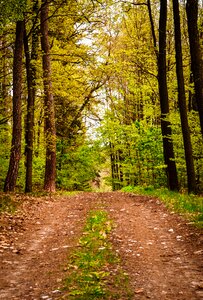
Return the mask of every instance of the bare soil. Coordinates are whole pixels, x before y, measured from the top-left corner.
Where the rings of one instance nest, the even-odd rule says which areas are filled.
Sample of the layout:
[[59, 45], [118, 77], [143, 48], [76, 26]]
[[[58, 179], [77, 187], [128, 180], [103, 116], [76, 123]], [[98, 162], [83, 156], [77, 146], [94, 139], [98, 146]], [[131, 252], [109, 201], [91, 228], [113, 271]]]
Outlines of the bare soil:
[[[119, 253], [123, 270], [129, 274], [129, 284], [133, 292], [133, 299], [154, 299], [167, 299], [184, 300], [203, 299], [203, 271], [202, 267], [203, 259], [203, 236], [201, 231], [195, 228], [180, 216], [169, 212], [158, 199], [119, 192], [110, 192], [106, 193], [81, 193], [75, 196], [67, 197], [61, 197], [25, 198], [18, 213], [13, 216], [8, 214], [1, 215], [0, 226], [0, 299], [6, 300], [15, 299], [21, 300], [60, 299], [63, 295], [61, 289], [63, 280], [66, 275], [65, 271], [68, 258], [77, 246], [88, 211], [102, 207], [108, 212], [115, 225], [111, 237], [111, 241], [115, 251]], [[121, 300], [125, 300], [122, 296]]]

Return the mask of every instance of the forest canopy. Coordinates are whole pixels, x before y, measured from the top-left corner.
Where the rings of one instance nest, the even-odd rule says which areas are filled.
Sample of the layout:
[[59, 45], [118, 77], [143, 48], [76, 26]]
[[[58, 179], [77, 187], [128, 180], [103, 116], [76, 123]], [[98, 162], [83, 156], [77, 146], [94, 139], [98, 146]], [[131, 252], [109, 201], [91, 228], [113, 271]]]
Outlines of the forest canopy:
[[116, 1], [108, 0], [75, 1], [57, 0], [32, 0], [26, 1], [9, 0], [0, 2], [0, 64], [1, 68], [0, 91], [0, 189], [5, 191], [24, 190], [28, 192], [39, 189], [53, 192], [57, 189], [76, 190], [89, 190], [99, 186], [105, 177], [108, 184], [115, 190], [130, 185], [137, 185], [158, 187], [167, 187], [172, 190], [186, 190], [190, 193], [201, 193], [203, 189], [203, 63], [202, 59], [203, 43], [203, 9], [202, 2], [197, 0], [177, 1], [157, 0], [136, 1], [120, 0]]

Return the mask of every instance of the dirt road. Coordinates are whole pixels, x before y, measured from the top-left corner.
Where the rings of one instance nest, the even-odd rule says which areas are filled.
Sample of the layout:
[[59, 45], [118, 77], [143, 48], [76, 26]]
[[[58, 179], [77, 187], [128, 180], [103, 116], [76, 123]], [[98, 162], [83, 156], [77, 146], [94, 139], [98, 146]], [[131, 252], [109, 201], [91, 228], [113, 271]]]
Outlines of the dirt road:
[[163, 299], [184, 300], [203, 299], [203, 237], [199, 230], [194, 228], [178, 216], [169, 212], [158, 199], [117, 192], [108, 193], [82, 193], [71, 197], [39, 198], [27, 199], [22, 206], [22, 212], [13, 217], [9, 215], [5, 215], [1, 218], [0, 247], [0, 299], [6, 300], [15, 299], [21, 300], [58, 299], [64, 294], [59, 290], [65, 275], [64, 270], [68, 258], [77, 245], [88, 211], [100, 207], [108, 211], [110, 218], [114, 220], [115, 227], [110, 238], [114, 248], [120, 255], [123, 268], [129, 275], [129, 283], [133, 291], [133, 299]]

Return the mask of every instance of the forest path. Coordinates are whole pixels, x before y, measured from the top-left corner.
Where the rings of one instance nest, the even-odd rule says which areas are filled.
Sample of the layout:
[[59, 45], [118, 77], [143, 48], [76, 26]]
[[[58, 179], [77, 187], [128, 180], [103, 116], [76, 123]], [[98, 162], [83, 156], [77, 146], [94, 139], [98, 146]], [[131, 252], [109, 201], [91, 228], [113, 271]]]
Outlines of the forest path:
[[0, 299], [6, 300], [15, 299], [21, 300], [58, 299], [63, 295], [58, 289], [62, 284], [62, 280], [65, 276], [64, 269], [69, 255], [77, 245], [88, 211], [102, 206], [108, 211], [116, 226], [113, 230], [111, 238], [114, 248], [120, 255], [123, 269], [129, 274], [129, 283], [133, 291], [133, 299], [167, 299], [182, 300], [203, 299], [203, 274], [202, 269], [203, 237], [200, 231], [190, 226], [178, 216], [169, 212], [158, 199], [119, 192], [109, 192], [107, 193], [81, 193], [75, 196], [50, 198], [49, 197], [28, 199], [24, 204], [23, 209], [24, 213], [12, 217], [8, 215], [3, 216], [1, 220], [0, 245]]

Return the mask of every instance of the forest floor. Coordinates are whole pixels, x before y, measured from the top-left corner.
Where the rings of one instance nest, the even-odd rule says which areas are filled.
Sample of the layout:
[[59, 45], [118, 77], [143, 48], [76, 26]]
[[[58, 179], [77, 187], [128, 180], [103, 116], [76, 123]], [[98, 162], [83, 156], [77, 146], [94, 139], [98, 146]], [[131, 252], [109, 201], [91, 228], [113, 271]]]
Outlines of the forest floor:
[[[102, 206], [109, 214], [115, 225], [111, 234], [111, 242], [115, 251], [119, 253], [123, 270], [129, 274], [129, 284], [133, 293], [131, 299], [165, 299], [182, 300], [203, 299], [203, 274], [202, 270], [203, 258], [203, 236], [199, 229], [195, 228], [180, 216], [168, 211], [158, 199], [150, 197], [133, 195], [129, 193], [115, 192], [108, 192], [104, 193], [82, 193], [72, 196], [62, 196], [37, 198], [33, 197], [25, 197], [20, 207], [20, 211], [16, 215], [2, 214], [0, 221], [0, 299], [6, 300], [15, 299], [23, 300], [46, 299], [59, 299], [64, 295], [60, 288], [66, 275], [65, 270], [68, 258], [77, 246], [84, 226], [88, 211]], [[122, 296], [120, 300], [128, 299]]]

